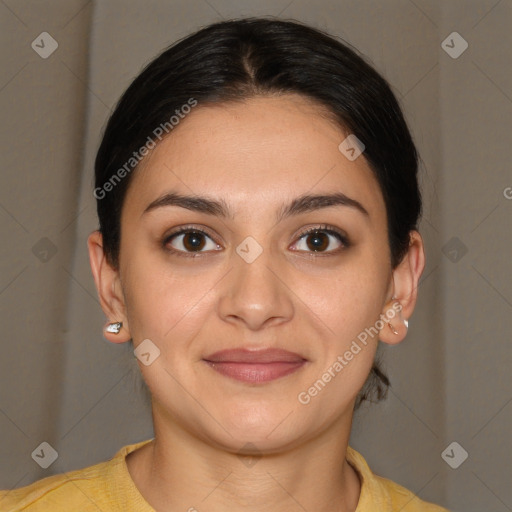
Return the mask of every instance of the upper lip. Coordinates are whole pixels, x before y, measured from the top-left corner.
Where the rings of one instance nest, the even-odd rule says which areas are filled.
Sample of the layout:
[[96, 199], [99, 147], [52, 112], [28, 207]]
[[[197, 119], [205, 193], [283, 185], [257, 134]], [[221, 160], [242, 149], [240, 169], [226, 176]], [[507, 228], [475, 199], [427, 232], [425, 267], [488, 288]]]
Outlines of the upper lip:
[[204, 358], [205, 361], [214, 362], [251, 363], [291, 362], [289, 363], [306, 361], [303, 357], [298, 354], [282, 349], [271, 348], [258, 350], [250, 350], [242, 348], [237, 348], [235, 349], [227, 349], [216, 352]]

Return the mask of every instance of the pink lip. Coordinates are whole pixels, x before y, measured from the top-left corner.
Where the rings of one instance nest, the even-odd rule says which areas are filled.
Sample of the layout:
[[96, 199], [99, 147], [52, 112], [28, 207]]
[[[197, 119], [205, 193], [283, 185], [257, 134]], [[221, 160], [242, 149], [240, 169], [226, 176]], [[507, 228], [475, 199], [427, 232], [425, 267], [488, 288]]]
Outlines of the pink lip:
[[224, 375], [240, 381], [255, 383], [265, 383], [283, 377], [296, 371], [305, 364], [306, 359], [295, 353], [280, 349], [267, 349], [255, 351], [250, 351], [246, 349], [229, 349], [214, 353], [204, 358], [204, 361], [215, 370]]

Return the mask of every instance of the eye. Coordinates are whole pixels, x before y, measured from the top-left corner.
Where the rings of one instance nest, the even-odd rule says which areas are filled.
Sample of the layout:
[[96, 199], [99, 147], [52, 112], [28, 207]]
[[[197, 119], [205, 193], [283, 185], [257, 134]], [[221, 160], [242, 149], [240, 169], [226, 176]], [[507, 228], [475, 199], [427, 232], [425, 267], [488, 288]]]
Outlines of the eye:
[[[192, 257], [198, 256], [202, 253], [219, 250], [222, 247], [214, 241], [212, 236], [205, 231], [194, 227], [183, 227], [178, 230], [165, 237], [162, 243], [165, 249], [179, 256]], [[314, 227], [307, 230], [300, 235], [299, 239], [292, 248], [297, 251], [319, 253], [335, 253], [350, 246], [349, 240], [343, 232], [332, 226], [324, 225], [322, 226]]]
[[200, 229], [185, 227], [167, 236], [163, 242], [163, 245], [170, 251], [183, 256], [189, 256], [193, 257], [198, 253], [219, 249], [220, 245], [215, 242], [206, 232]]
[[296, 250], [311, 252], [335, 252], [349, 246], [348, 240], [345, 234], [334, 227], [323, 226], [311, 228], [301, 234], [299, 240], [296, 244]]

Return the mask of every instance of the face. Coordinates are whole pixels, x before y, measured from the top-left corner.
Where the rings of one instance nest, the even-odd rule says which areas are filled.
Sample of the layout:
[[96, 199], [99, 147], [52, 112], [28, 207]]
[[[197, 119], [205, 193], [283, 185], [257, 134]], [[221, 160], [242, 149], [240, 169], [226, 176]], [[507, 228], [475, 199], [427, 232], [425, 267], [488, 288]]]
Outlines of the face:
[[[197, 106], [151, 154], [133, 176], [122, 211], [119, 276], [126, 310], [126, 320], [135, 348], [146, 338], [159, 348], [161, 355], [148, 366], [138, 363], [153, 397], [154, 414], [170, 425], [177, 425], [210, 442], [236, 451], [248, 441], [265, 451], [295, 445], [351, 418], [354, 401], [371, 368], [379, 336], [361, 335], [377, 323], [393, 292], [385, 204], [378, 184], [363, 155], [351, 162], [337, 147], [349, 135], [325, 117], [319, 107], [298, 96], [291, 95], [211, 106]], [[209, 202], [176, 202], [177, 195], [201, 197]], [[332, 199], [314, 200], [308, 196], [328, 196]]]

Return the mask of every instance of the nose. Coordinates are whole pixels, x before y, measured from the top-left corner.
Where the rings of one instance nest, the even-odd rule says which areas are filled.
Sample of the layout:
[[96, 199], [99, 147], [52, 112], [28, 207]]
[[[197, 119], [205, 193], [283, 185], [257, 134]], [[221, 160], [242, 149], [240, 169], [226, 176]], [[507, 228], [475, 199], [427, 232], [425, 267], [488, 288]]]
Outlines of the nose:
[[277, 263], [268, 250], [263, 250], [259, 256], [253, 261], [249, 258], [245, 259], [234, 251], [232, 256], [233, 268], [222, 282], [222, 289], [219, 295], [218, 312], [223, 320], [235, 324], [242, 324], [245, 328], [255, 331], [271, 326], [275, 326], [290, 321], [294, 314], [293, 293], [286, 283], [286, 272]]

